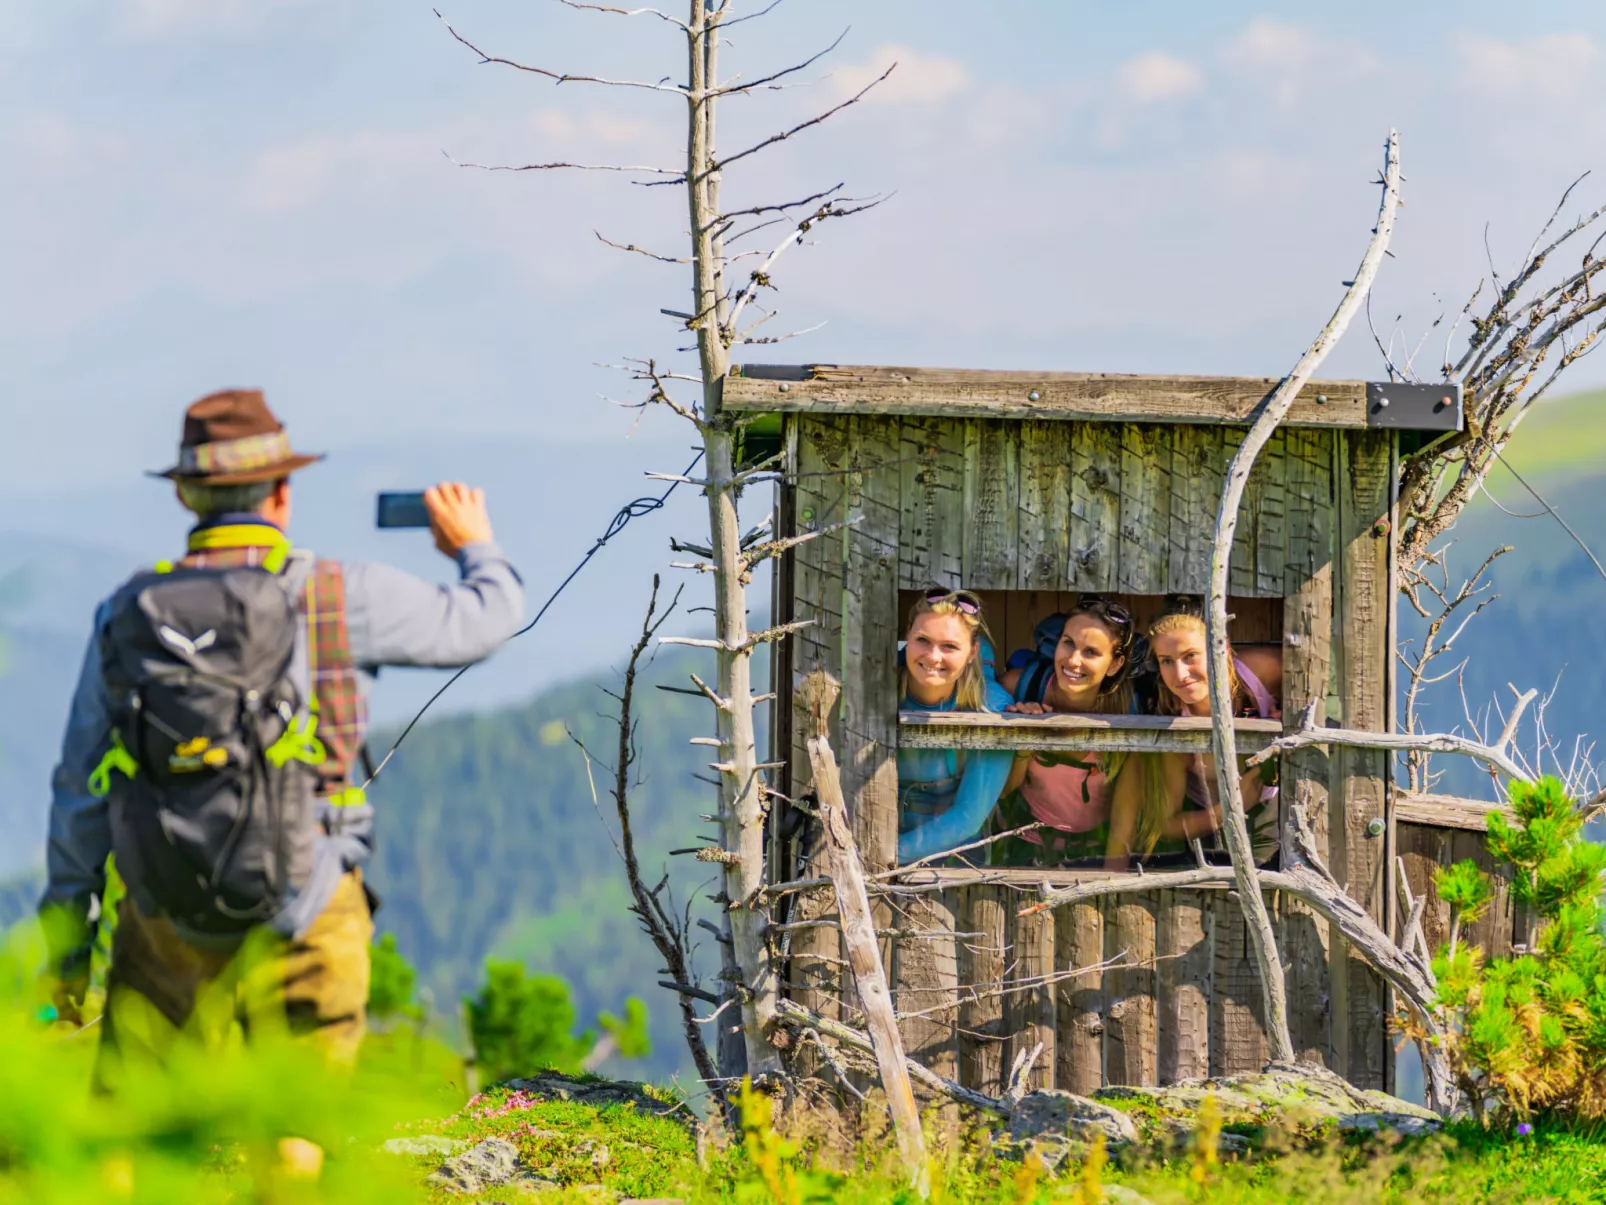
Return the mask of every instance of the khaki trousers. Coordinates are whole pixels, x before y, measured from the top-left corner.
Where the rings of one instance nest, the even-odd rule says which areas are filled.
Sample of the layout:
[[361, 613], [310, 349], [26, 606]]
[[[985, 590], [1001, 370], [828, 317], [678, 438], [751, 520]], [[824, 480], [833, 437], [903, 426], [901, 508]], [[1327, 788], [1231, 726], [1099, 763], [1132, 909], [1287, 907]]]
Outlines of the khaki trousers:
[[351, 1066], [364, 1036], [373, 926], [359, 870], [344, 875], [330, 901], [301, 938], [289, 940], [263, 930], [252, 933], [236, 952], [217, 952], [199, 948], [181, 939], [168, 919], [145, 917], [127, 897], [121, 901], [108, 974], [107, 1001], [95, 1078], [103, 1089], [121, 1061], [161, 1064], [176, 1041], [196, 1041], [207, 1047], [226, 1042], [236, 1021], [248, 1039], [279, 1035], [314, 1044], [330, 1064]]

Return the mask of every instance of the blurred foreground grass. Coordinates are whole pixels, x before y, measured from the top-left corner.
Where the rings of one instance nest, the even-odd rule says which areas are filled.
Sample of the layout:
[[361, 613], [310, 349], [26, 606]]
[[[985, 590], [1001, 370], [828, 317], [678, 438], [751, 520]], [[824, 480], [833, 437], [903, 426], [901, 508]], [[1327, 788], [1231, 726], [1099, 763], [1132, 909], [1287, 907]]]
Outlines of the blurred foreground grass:
[[[38, 949], [21, 929], [0, 950], [0, 1205], [107, 1203], [322, 1202], [362, 1205], [416, 1202], [678, 1198], [692, 1205], [904, 1204], [917, 1199], [887, 1163], [893, 1143], [875, 1127], [835, 1141], [822, 1134], [778, 1136], [755, 1109], [748, 1132], [706, 1150], [700, 1167], [692, 1127], [622, 1105], [596, 1109], [575, 1100], [542, 1100], [502, 1085], [466, 1100], [462, 1063], [450, 1048], [409, 1026], [371, 1035], [355, 1075], [332, 1078], [305, 1051], [273, 1043], [178, 1055], [165, 1073], [133, 1072], [113, 1102], [88, 1092], [98, 1026], [76, 1032], [36, 1020]], [[931, 1169], [932, 1200], [947, 1205], [1025, 1205], [1053, 1201], [1241, 1205], [1293, 1201], [1340, 1205], [1606, 1202], [1606, 1142], [1598, 1136], [1546, 1129], [1518, 1138], [1458, 1125], [1441, 1137], [1405, 1143], [1340, 1141], [1250, 1164], [1217, 1164], [1198, 1153], [1124, 1166], [1069, 1163], [1053, 1177], [1034, 1164], [994, 1159], [981, 1128], [938, 1150]], [[531, 1173], [567, 1186], [564, 1192], [529, 1198], [510, 1183], [454, 1197], [425, 1183], [442, 1153], [384, 1154], [386, 1140], [411, 1138], [462, 1149], [493, 1137], [511, 1143]], [[279, 1143], [288, 1136], [314, 1143], [325, 1153], [317, 1178], [299, 1178], [282, 1166]]]

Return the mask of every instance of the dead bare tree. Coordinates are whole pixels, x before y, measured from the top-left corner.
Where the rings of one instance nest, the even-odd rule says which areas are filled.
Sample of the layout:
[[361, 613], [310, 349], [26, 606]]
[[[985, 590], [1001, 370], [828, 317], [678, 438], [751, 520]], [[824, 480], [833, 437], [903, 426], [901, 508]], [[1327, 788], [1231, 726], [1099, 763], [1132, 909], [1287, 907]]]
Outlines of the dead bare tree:
[[1212, 743], [1222, 816], [1221, 823], [1265, 995], [1268, 1044], [1273, 1061], [1293, 1062], [1294, 1048], [1289, 1029], [1285, 980], [1273, 930], [1259, 884], [1239, 781], [1227, 625], [1227, 599], [1230, 563], [1240, 507], [1255, 460], [1287, 414], [1300, 391], [1341, 338], [1365, 300], [1387, 250], [1400, 200], [1399, 137], [1390, 131], [1381, 178], [1382, 196], [1378, 219], [1360, 265], [1334, 315], [1260, 411], [1228, 467], [1213, 540], [1207, 613]]
[[[798, 199], [728, 207], [722, 196], [726, 170], [821, 124], [864, 98], [893, 68], [846, 99], [736, 151], [722, 152], [717, 144], [717, 114], [721, 101], [789, 81], [841, 42], [797, 62], [744, 80], [721, 76], [720, 53], [726, 28], [771, 12], [775, 4], [737, 17], [734, 0], [684, 0], [684, 17], [656, 8], [626, 8], [561, 0], [569, 7], [609, 16], [660, 21], [677, 32], [686, 53], [684, 82], [631, 80], [568, 72], [488, 54], [448, 24], [448, 32], [481, 60], [559, 84], [578, 83], [677, 97], [686, 114], [682, 167], [534, 162], [507, 169], [542, 172], [562, 170], [610, 171], [649, 184], [682, 187], [689, 217], [689, 255], [679, 256], [644, 250], [627, 241], [602, 239], [611, 246], [690, 269], [691, 308], [670, 313], [696, 336], [697, 372], [664, 370], [653, 358], [630, 361], [630, 372], [648, 390], [645, 405], [664, 405], [695, 426], [703, 448], [701, 476], [684, 480], [704, 491], [708, 507], [707, 537], [676, 546], [701, 558], [684, 566], [711, 575], [713, 583], [713, 636], [661, 638], [663, 642], [710, 649], [718, 662], [714, 684], [693, 681], [714, 708], [716, 735], [701, 741], [717, 748], [718, 810], [724, 884], [720, 896], [737, 974], [747, 1071], [759, 1079], [781, 1072], [779, 1055], [768, 1034], [776, 1019], [777, 981], [766, 944], [764, 819], [766, 810], [764, 770], [757, 751], [751, 660], [754, 651], [806, 625], [796, 623], [749, 631], [746, 587], [759, 564], [822, 532], [781, 540], [762, 540], [763, 524], [744, 537], [738, 506], [744, 486], [773, 479], [773, 464], [742, 464], [739, 449], [744, 423], [721, 409], [721, 388], [738, 346], [787, 338], [753, 333], [770, 315], [760, 313], [759, 296], [773, 288], [776, 261], [826, 221], [850, 216], [878, 202], [845, 197], [840, 184]], [[736, 272], [727, 246], [777, 224], [786, 234], [750, 268]], [[674, 392], [682, 384], [697, 396], [683, 401]]]
[[[637, 756], [634, 693], [641, 657], [678, 604], [679, 591], [660, 617], [656, 613], [660, 579], [655, 575], [642, 630], [626, 662], [621, 690], [614, 697], [618, 704], [618, 743], [613, 767], [611, 792], [619, 832], [614, 845], [622, 861], [633, 900], [630, 909], [664, 961], [663, 973], [678, 996], [684, 1036], [699, 1075], [723, 1102], [723, 1085], [709, 1053], [700, 1026], [718, 1018], [696, 1016], [695, 1001], [719, 1005], [718, 997], [698, 987], [692, 965], [688, 910], [678, 910], [666, 894], [670, 878], [666, 872], [651, 889], [642, 877], [634, 839], [629, 800]], [[583, 742], [570, 733], [585, 759], [595, 805], [602, 811], [592, 771], [593, 759]]]
[[[1459, 674], [1466, 664], [1466, 659], [1442, 672], [1434, 672], [1434, 662], [1450, 654], [1471, 620], [1498, 597], [1485, 577], [1497, 559], [1513, 549], [1504, 545], [1490, 554], [1474, 573], [1453, 590], [1450, 584], [1449, 547], [1428, 552], [1401, 585], [1401, 593], [1428, 625], [1419, 640], [1405, 639], [1395, 654], [1408, 675], [1399, 725], [1406, 735], [1422, 734], [1423, 689], [1442, 683]], [[1428, 752], [1414, 749], [1405, 756], [1409, 789], [1422, 794], [1430, 790], [1439, 777], [1430, 768]], [[1445, 631], [1453, 619], [1454, 626]]]
[[[1431, 549], [1471, 501], [1526, 415], [1568, 368], [1593, 349], [1606, 326], [1606, 296], [1596, 288], [1596, 276], [1606, 268], [1606, 260], [1596, 256], [1605, 233], [1590, 241], [1576, 265], [1556, 275], [1545, 272], [1551, 260], [1589, 235], [1606, 214], [1606, 204], [1589, 211], [1552, 238], [1552, 232], [1575, 189], [1587, 178], [1587, 173], [1568, 188], [1509, 280], [1502, 280], [1490, 256], [1489, 279], [1480, 285], [1448, 328], [1439, 378], [1462, 385], [1466, 419], [1463, 430], [1426, 446], [1403, 459], [1399, 487], [1398, 559], [1404, 586], [1412, 583], [1422, 564], [1431, 562]], [[1397, 366], [1384, 350], [1392, 376], [1417, 380], [1412, 360]], [[1473, 329], [1458, 353], [1454, 341], [1464, 319]], [[1474, 309], [1487, 285], [1494, 294], [1484, 311]]]

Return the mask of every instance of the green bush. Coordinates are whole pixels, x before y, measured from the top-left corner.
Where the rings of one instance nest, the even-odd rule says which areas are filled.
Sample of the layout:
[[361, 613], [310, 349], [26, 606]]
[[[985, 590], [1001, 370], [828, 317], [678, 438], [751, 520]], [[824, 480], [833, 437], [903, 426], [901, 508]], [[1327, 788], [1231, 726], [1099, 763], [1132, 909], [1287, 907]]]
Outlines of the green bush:
[[1529, 951], [1495, 959], [1459, 940], [1463, 924], [1476, 918], [1492, 899], [1490, 883], [1474, 863], [1464, 862], [1441, 870], [1435, 878], [1439, 896], [1452, 908], [1451, 938], [1433, 961], [1447, 1035], [1442, 1041], [1459, 1085], [1480, 1120], [1492, 1104], [1496, 1121], [1525, 1120], [1537, 1111], [1572, 1121], [1594, 1121], [1606, 1116], [1606, 944], [1601, 896], [1606, 870], [1606, 848], [1586, 840], [1583, 818], [1559, 781], [1548, 777], [1534, 784], [1513, 784], [1509, 796], [1514, 819], [1491, 813], [1486, 845], [1493, 857], [1512, 866], [1511, 896], [1535, 918], [1537, 930]]
[[371, 1020], [384, 1021], [399, 1018], [417, 1018], [420, 1012], [416, 1002], [417, 971], [398, 949], [394, 933], [384, 933], [371, 947], [371, 975], [367, 1010]]
[[[595, 1029], [575, 1034], [576, 1011], [567, 982], [555, 976], [528, 975], [519, 963], [491, 959], [485, 963], [486, 979], [477, 995], [466, 1001], [469, 1027], [482, 1083], [499, 1082], [548, 1069], [577, 1073], [598, 1043]], [[622, 1019], [604, 1011], [598, 1022], [612, 1040], [611, 1055], [629, 1060], [651, 1055], [648, 1011], [641, 999], [630, 996]]]

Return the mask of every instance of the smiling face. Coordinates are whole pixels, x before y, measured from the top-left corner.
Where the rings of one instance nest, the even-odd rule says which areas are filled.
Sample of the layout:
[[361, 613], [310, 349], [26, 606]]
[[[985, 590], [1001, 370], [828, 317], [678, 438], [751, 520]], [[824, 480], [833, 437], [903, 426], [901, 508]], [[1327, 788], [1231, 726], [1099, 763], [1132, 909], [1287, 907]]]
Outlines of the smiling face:
[[1210, 711], [1205, 633], [1196, 626], [1190, 625], [1168, 631], [1153, 637], [1152, 648], [1163, 683], [1194, 715], [1207, 715]]
[[1059, 702], [1069, 705], [1070, 709], [1080, 710], [1097, 698], [1107, 678], [1121, 669], [1125, 659], [1117, 652], [1117, 635], [1099, 619], [1083, 613], [1067, 620], [1055, 651], [1055, 694]]
[[955, 613], [925, 612], [914, 617], [906, 637], [905, 662], [910, 697], [924, 705], [933, 706], [946, 702], [954, 693], [964, 669], [977, 655], [976, 643], [965, 620]]

